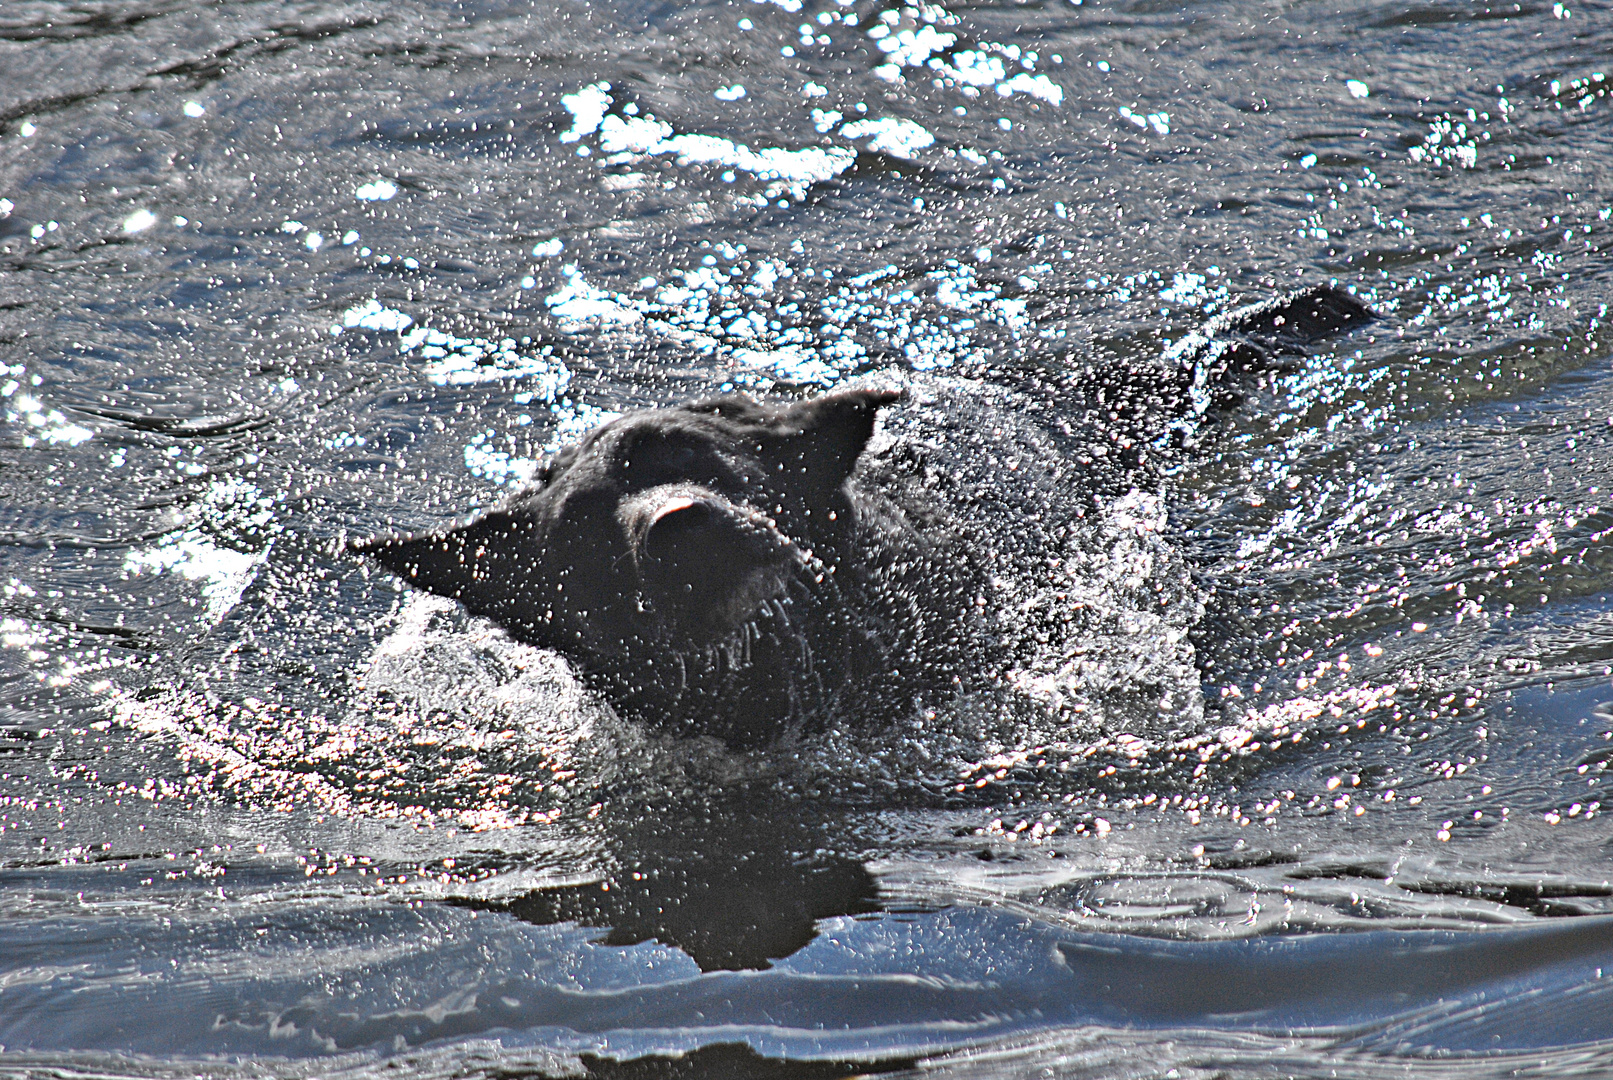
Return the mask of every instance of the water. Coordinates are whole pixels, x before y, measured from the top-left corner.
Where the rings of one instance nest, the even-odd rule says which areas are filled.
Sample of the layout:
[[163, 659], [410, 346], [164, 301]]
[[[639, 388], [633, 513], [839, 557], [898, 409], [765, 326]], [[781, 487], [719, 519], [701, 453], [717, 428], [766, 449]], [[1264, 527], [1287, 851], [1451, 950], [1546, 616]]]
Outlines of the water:
[[[1606, 322], [1610, 44], [1606, 4], [953, 4], [300, 4], [22, 3], [0, 13], [0, 816], [0, 1071], [57, 1075], [286, 1074], [842, 1075], [868, 1069], [975, 1075], [1605, 1075], [1613, 1066], [1605, 971], [1613, 962], [1613, 884], [1599, 787], [1613, 740], [1613, 573], [1600, 540], [1613, 523], [1613, 393]], [[1111, 504], [1081, 598], [1097, 632], [1082, 686], [1190, 685], [1168, 724], [981, 727], [955, 716], [747, 754], [661, 738], [610, 717], [554, 658], [335, 552], [341, 537], [441, 526], [496, 500], [549, 453], [616, 412], [730, 388], [793, 395], [893, 368], [1074, 408], [1057, 388], [1162, 362], [1209, 315], [1322, 281], [1353, 289], [1381, 319], [1213, 402], [1143, 489]], [[1113, 583], [1141, 564], [1182, 600], [1165, 619]]]

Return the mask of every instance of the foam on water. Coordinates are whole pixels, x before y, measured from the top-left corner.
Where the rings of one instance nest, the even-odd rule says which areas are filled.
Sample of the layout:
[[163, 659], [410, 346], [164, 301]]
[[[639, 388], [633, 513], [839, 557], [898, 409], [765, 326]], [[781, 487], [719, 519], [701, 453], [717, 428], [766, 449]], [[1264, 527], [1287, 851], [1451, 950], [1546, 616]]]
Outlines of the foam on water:
[[[539, 739], [585, 791], [609, 789], [647, 799], [681, 785], [711, 792], [738, 782], [780, 784], [791, 790], [819, 790], [856, 803], [870, 790], [904, 789], [921, 798], [969, 789], [1011, 760], [1080, 761], [1120, 730], [1157, 752], [1203, 727], [1204, 710], [1188, 632], [1202, 608], [1179, 554], [1165, 538], [1163, 501], [1156, 495], [1135, 492], [1088, 516], [1063, 539], [1053, 570], [1003, 562], [992, 585], [1005, 632], [1020, 638], [1021, 666], [1003, 673], [1001, 691], [936, 703], [895, 726], [868, 730], [852, 722], [792, 738], [790, 752], [733, 753], [711, 739], [677, 740], [612, 720], [607, 740], [598, 735], [607, 708], [584, 693], [562, 659], [512, 641], [484, 623], [468, 639], [448, 615], [458, 607], [411, 593], [397, 630], [373, 653], [368, 688], [382, 687], [413, 714], [466, 731], [486, 730], [490, 724]], [[867, 450], [871, 460], [900, 459], [914, 445], [948, 441], [941, 429], [965, 421], [961, 403], [1011, 411], [1013, 397], [976, 383], [912, 378], [888, 371], [874, 378], [880, 385], [905, 384], [908, 403], [884, 423]], [[483, 478], [503, 483], [527, 478], [537, 463], [496, 448], [492, 432], [475, 437], [466, 450], [466, 465]], [[551, 448], [607, 418], [596, 414], [559, 428]], [[507, 799], [498, 796], [483, 812], [516, 813]], [[1013, 445], [1015, 453], [1034, 454], [1033, 444]], [[374, 707], [354, 704], [373, 723]], [[967, 466], [971, 474], [987, 467], [982, 459]], [[376, 670], [394, 672], [377, 682]]]

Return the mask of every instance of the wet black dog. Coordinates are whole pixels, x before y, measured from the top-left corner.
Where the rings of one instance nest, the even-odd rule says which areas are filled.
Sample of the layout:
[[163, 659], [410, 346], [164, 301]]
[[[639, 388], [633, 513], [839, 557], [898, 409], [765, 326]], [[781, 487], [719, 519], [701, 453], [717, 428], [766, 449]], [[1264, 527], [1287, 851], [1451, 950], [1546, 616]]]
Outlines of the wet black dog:
[[[880, 410], [899, 405], [902, 391], [868, 386], [777, 406], [738, 395], [622, 416], [553, 458], [536, 482], [496, 510], [445, 534], [366, 540], [353, 545], [417, 586], [457, 600], [523, 641], [562, 652], [623, 714], [681, 733], [713, 734], [736, 746], [753, 746], [844, 718], [885, 718], [992, 676], [1012, 646], [993, 597], [994, 573], [1007, 550], [1046, 547], [1090, 504], [1090, 489], [1115, 486], [1116, 456], [1065, 453], [1013, 405], [922, 432], [896, 451], [864, 459]], [[1323, 289], [1249, 308], [1209, 324], [1173, 391], [1154, 400], [1184, 403], [1207, 369], [1246, 368], [1369, 318], [1366, 308], [1344, 293]], [[984, 520], [971, 508], [984, 505], [995, 474], [1013, 470], [1025, 501], [1023, 523]], [[947, 465], [914, 449], [939, 437], [960, 440]]]

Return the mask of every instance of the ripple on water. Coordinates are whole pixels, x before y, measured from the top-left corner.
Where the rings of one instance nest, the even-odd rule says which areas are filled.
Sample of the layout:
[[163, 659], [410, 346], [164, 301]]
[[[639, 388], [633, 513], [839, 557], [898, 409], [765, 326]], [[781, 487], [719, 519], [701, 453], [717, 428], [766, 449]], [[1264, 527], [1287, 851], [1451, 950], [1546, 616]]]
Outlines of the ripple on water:
[[[757, 1073], [781, 1057], [964, 1076], [1038, 1072], [1385, 1076], [1607, 1073], [1607, 824], [1599, 797], [1613, 736], [1607, 534], [1612, 398], [1605, 300], [1607, 89], [1594, 8], [1355, 10], [772, 2], [737, 11], [482, 7], [446, 18], [433, 1], [284, 17], [249, 7], [104, 16], [8, 5], [0, 71], [0, 274], [0, 938], [0, 1069], [91, 1075], [288, 1074], [622, 1071], [618, 1058], [683, 1054], [666, 1068]], [[1337, 280], [1374, 305], [1378, 325], [1217, 391], [1204, 379], [1166, 440], [1142, 444], [1166, 480], [1104, 499], [1053, 563], [1005, 557], [1001, 588], [1021, 650], [1001, 689], [874, 733], [849, 725], [751, 755], [622, 723], [554, 656], [332, 553], [341, 534], [437, 527], [529, 477], [545, 457], [621, 411], [734, 389], [801, 395], [897, 368], [1013, 413], [1125, 426], [1109, 387], [1205, 348], [1202, 321], [1298, 284]], [[979, 510], [1006, 551], [1020, 525], [1006, 502]]]

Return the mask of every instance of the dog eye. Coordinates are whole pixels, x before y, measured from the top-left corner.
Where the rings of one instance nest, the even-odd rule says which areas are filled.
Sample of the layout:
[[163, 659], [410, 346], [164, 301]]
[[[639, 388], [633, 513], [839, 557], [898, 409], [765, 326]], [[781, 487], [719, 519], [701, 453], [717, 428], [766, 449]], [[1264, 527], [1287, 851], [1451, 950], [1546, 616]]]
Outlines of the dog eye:
[[656, 439], [642, 442], [631, 450], [623, 462], [627, 472], [636, 483], [650, 485], [707, 478], [693, 475], [702, 471], [700, 448], [682, 440]]
[[656, 476], [669, 476], [688, 469], [695, 463], [695, 448], [684, 442], [674, 442], [670, 440], [657, 440], [641, 447], [634, 457], [634, 466], [655, 472]]

